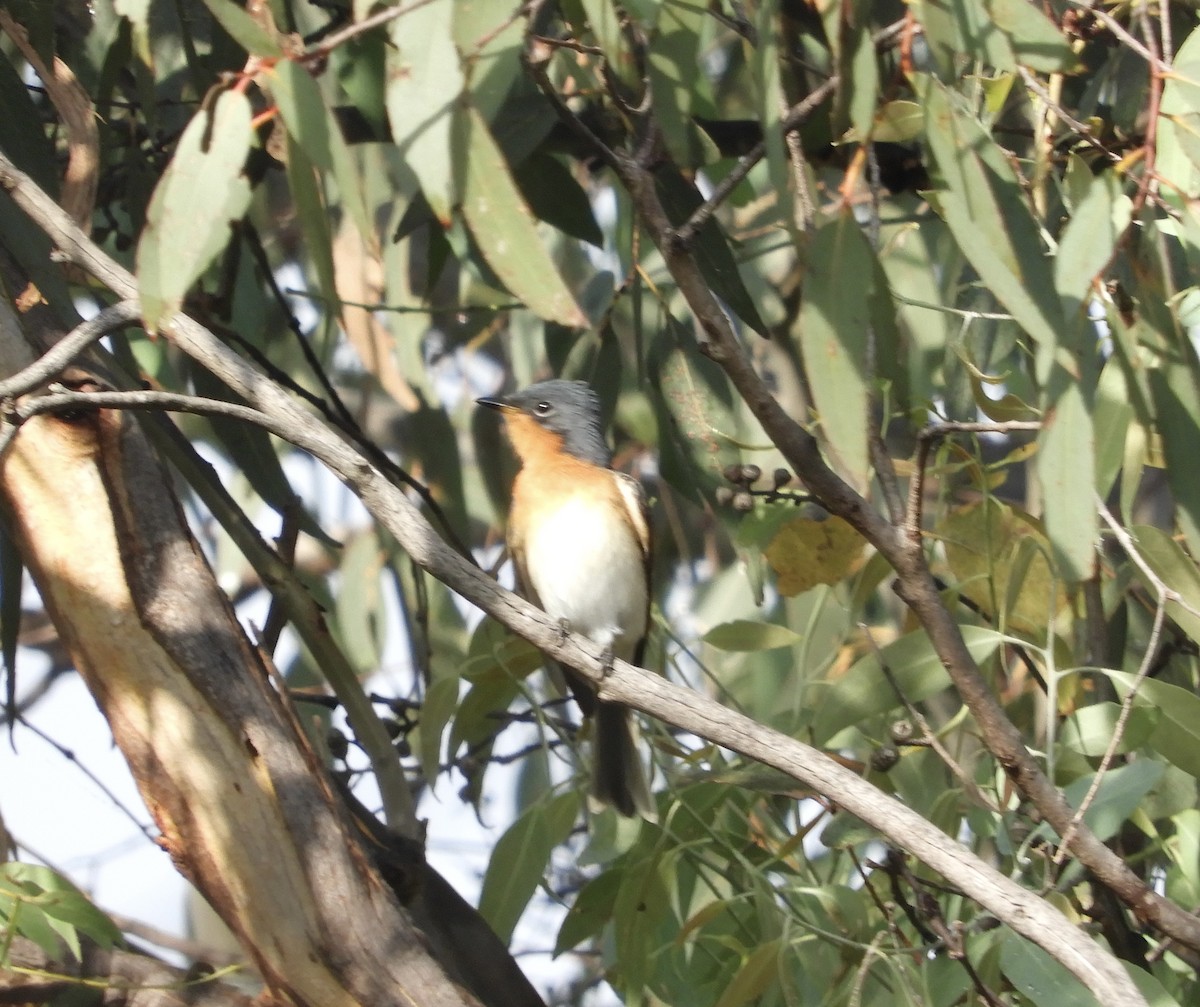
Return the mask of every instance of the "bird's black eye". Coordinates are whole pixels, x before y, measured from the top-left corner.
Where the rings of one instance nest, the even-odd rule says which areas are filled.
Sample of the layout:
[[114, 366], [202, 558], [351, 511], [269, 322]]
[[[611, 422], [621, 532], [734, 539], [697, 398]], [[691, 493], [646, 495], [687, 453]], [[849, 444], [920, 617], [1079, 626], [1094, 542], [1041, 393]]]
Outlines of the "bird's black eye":
[[540, 417], [545, 417], [551, 415], [554, 410], [552, 403], [544, 400], [538, 402], [533, 409], [534, 414]]

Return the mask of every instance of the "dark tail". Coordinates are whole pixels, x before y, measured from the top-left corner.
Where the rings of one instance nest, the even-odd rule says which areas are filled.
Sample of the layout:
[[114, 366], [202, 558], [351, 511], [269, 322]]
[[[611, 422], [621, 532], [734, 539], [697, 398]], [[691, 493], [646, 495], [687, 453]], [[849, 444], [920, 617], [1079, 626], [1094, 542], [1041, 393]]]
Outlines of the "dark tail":
[[592, 794], [596, 799], [613, 807], [621, 814], [627, 817], [642, 816], [653, 820], [656, 816], [656, 809], [638, 749], [634, 724], [629, 709], [619, 704], [600, 702], [595, 713], [595, 738], [592, 772]]

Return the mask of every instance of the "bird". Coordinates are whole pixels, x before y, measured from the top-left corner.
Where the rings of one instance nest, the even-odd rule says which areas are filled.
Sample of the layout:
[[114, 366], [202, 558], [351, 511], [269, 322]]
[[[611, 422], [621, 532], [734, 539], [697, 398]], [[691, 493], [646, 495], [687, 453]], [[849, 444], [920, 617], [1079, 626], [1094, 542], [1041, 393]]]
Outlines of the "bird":
[[[586, 382], [555, 379], [539, 382], [506, 396], [478, 398], [478, 405], [499, 411], [520, 466], [514, 481], [507, 525], [507, 546], [514, 563], [518, 592], [570, 631], [584, 635], [603, 648], [605, 656], [640, 665], [649, 624], [651, 539], [648, 504], [640, 482], [611, 468], [611, 452], [605, 440], [598, 396]], [[600, 701], [585, 678], [564, 668], [565, 677], [584, 716], [594, 718], [591, 796], [627, 817], [654, 818], [655, 808], [640, 755], [631, 711], [621, 704]]]

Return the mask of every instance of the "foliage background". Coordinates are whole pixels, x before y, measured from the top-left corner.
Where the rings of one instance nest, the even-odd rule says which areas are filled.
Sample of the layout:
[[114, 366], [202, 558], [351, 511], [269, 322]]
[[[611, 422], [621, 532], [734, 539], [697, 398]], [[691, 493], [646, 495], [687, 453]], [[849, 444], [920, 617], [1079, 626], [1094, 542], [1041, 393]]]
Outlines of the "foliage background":
[[[972, 658], [1045, 773], [1146, 883], [1189, 912], [1200, 904], [1200, 724], [1195, 639], [1200, 621], [1197, 351], [1194, 345], [1200, 49], [1189, 4], [817, 3], [562, 2], [512, 10], [469, 0], [412, 3], [377, 29], [337, 33], [376, 12], [376, 5], [274, 1], [248, 12], [228, 1], [53, 4], [7, 3], [30, 40], [0, 46], [0, 148], [54, 195], [74, 136], [27, 67], [60, 56], [96, 110], [93, 238], [137, 271], [145, 330], [112, 336], [114, 367], [131, 381], [223, 399], [231, 393], [152, 330], [181, 306], [419, 486], [446, 537], [494, 563], [511, 465], [496, 428], [471, 405], [504, 372], [515, 386], [552, 374], [591, 380], [612, 418], [619, 466], [642, 474], [656, 499], [656, 642], [648, 663], [771, 726], [832, 752], [1107, 942], [1155, 1005], [1194, 1001], [1197, 954], [1142, 926], [1073, 860], [1004, 770], [946, 674], [946, 660], [888, 588], [896, 573], [855, 528], [808, 499], [780, 449], [699, 344], [709, 340], [618, 161], [647, 168], [682, 248], [738, 327], [744, 349], [788, 415], [815, 434], [832, 466], [896, 531], [915, 534]], [[176, 417], [187, 441], [163, 442], [226, 581], [244, 596], [261, 589], [234, 531], [241, 510], [300, 536], [294, 555], [354, 676], [331, 682], [351, 721], [313, 732], [336, 767], [375, 765], [384, 816], [397, 816], [397, 765], [416, 787], [441, 778], [486, 816], [500, 761], [517, 763], [517, 819], [495, 848], [480, 907], [504, 937], [533, 898], [569, 907], [555, 943], [631, 1003], [933, 1004], [1090, 1002], [1066, 973], [937, 879], [884, 848], [837, 804], [690, 736], [646, 724], [661, 796], [657, 825], [593, 814], [580, 832], [582, 774], [571, 713], [548, 699], [534, 651], [488, 618], [480, 624], [376, 527], [350, 529], [318, 499], [284, 444], [230, 420]], [[51, 265], [46, 237], [5, 201], [0, 230], [67, 327], [108, 296]], [[298, 689], [325, 682], [332, 670], [287, 630], [278, 661]], [[17, 599], [9, 558], [5, 650], [13, 655]], [[227, 496], [188, 451], [187, 442], [218, 458]], [[356, 678], [386, 691], [365, 705]], [[377, 678], [399, 640], [405, 659]]]

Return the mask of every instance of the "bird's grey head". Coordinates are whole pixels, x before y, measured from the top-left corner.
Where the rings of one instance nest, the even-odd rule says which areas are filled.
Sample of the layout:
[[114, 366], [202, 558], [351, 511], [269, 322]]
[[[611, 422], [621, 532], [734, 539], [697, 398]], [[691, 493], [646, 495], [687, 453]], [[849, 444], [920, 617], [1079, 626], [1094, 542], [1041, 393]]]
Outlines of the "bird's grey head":
[[599, 398], [585, 382], [556, 379], [536, 383], [502, 398], [504, 404], [518, 409], [546, 429], [563, 437], [563, 447], [568, 453], [596, 465], [608, 466], [611, 462], [611, 452], [604, 438]]

